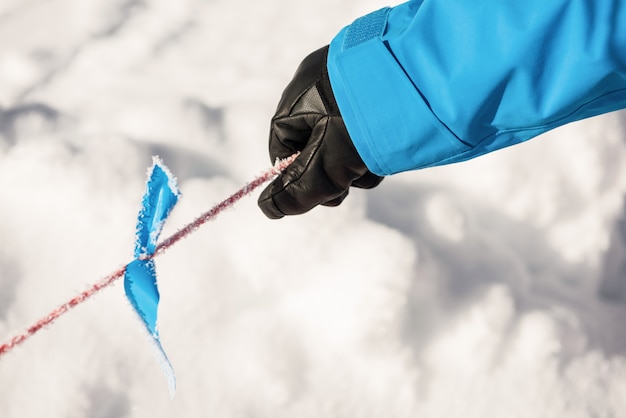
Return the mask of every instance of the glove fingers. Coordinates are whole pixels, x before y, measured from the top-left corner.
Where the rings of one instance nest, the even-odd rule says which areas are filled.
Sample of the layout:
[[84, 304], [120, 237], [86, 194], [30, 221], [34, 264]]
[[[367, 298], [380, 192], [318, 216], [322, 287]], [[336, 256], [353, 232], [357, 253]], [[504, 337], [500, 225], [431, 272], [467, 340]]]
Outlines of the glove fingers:
[[321, 205], [329, 207], [335, 207], [340, 205], [345, 199], [348, 195], [350, 190], [346, 190], [345, 192], [338, 197], [330, 200], [323, 203], [321, 203]]
[[313, 129], [306, 146], [296, 160], [261, 193], [258, 204], [267, 217], [275, 219], [288, 215], [294, 215], [304, 213], [318, 205], [328, 202], [332, 202], [347, 193], [348, 185], [344, 188], [338, 185], [329, 178], [323, 159], [323, 153], [320, 148], [328, 123], [318, 123]]
[[[342, 191], [338, 190], [332, 182], [321, 180], [325, 177], [324, 173], [312, 174], [310, 168], [302, 176], [297, 172], [297, 168], [291, 169], [291, 165], [261, 193], [258, 202], [259, 207], [268, 218], [277, 219], [284, 217], [286, 215], [295, 215], [304, 213], [310, 210], [316, 206], [328, 202], [332, 204], [337, 199], [343, 199]], [[312, 189], [308, 182], [311, 178], [315, 178], [315, 186], [323, 187], [324, 193], [320, 194], [318, 190]], [[336, 204], [341, 203], [338, 200]]]
[[354, 181], [353, 180], [352, 186], [359, 188], [366, 189], [371, 189], [379, 185], [383, 181], [383, 177], [377, 175], [368, 171], [368, 172], [361, 177]]
[[301, 114], [301, 115], [279, 118], [272, 121], [270, 132], [269, 149], [270, 158], [273, 163], [276, 158], [284, 159], [292, 155], [296, 152], [301, 152], [307, 145], [310, 140], [313, 128], [320, 118], [319, 115]]
[[299, 183], [307, 167], [307, 162], [310, 158], [310, 148], [305, 151], [303, 149], [301, 153], [288, 168], [284, 171], [265, 188], [259, 197], [258, 202], [259, 207], [268, 218], [273, 219], [278, 219], [288, 215], [300, 213], [305, 211], [302, 207], [302, 196], [299, 196], [297, 192], [301, 187], [295, 183]]
[[[270, 219], [279, 219], [287, 215], [279, 209], [274, 201], [274, 190], [276, 187], [273, 182], [263, 191], [259, 197], [258, 202], [259, 207], [265, 215], [267, 217]], [[276, 178], [275, 182], [279, 180]]]

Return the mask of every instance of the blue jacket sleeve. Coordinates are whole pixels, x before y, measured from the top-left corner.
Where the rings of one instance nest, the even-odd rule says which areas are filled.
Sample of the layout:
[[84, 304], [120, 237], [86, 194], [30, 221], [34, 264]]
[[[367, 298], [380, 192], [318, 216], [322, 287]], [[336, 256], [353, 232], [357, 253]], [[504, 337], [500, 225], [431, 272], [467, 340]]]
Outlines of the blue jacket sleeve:
[[379, 175], [463, 161], [508, 146], [522, 142], [563, 124], [626, 107], [626, 0], [422, 0], [415, 0], [362, 17], [341, 31], [331, 42], [328, 60], [329, 77], [346, 125], [356, 147], [369, 169]]

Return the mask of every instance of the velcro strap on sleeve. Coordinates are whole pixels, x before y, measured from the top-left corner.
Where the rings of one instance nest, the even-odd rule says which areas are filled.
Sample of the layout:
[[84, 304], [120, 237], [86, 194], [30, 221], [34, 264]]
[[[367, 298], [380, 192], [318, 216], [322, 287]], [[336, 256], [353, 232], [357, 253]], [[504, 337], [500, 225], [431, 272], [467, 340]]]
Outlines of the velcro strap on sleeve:
[[348, 28], [344, 39], [343, 50], [348, 49], [368, 41], [377, 37], [381, 37], [385, 29], [388, 14], [391, 9], [387, 7], [376, 11], [357, 19]]

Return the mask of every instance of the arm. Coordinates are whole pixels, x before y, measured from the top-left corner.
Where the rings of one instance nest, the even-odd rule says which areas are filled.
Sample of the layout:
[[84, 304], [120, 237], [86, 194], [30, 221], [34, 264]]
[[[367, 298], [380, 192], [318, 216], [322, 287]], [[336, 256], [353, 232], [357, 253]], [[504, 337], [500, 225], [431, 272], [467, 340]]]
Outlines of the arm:
[[524, 141], [563, 124], [626, 107], [626, 0], [531, 0], [519, 1], [485, 0], [478, 2], [463, 0], [425, 0], [405, 3], [392, 9], [384, 9], [359, 19], [345, 29], [331, 42], [328, 63], [330, 80], [345, 123], [356, 148], [370, 170], [380, 175], [461, 161]]
[[519, 143], [564, 124], [626, 107], [626, 0], [437, 0], [413, 0], [393, 8], [386, 8], [363, 17], [341, 31], [331, 42], [329, 50], [320, 50], [307, 58], [284, 93], [272, 123], [270, 138], [270, 156], [284, 158], [300, 150], [301, 156], [260, 195], [259, 204], [267, 216], [275, 218], [305, 212], [318, 205], [338, 205], [347, 195], [350, 187], [375, 187], [383, 176], [403, 171], [463, 161], [501, 148]]

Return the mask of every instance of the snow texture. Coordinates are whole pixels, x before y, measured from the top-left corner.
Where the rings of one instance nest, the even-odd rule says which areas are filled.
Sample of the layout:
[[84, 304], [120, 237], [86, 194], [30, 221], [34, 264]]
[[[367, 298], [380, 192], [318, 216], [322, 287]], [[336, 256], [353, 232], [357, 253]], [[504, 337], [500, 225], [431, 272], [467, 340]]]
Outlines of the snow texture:
[[[319, 208], [303, 216], [275, 221], [265, 219], [252, 196], [159, 257], [159, 330], [170, 359], [176, 366], [177, 396], [171, 402], [157, 366], [118, 285], [104, 291], [0, 359], [0, 417], [102, 418], [241, 417], [381, 418], [626, 417], [626, 250], [626, 115], [619, 112], [566, 126], [526, 143], [466, 163], [396, 175], [370, 191], [355, 190], [339, 208]], [[310, 1], [269, 0], [242, 5], [224, 0], [95, 0], [1, 1], [0, 6], [0, 337], [14, 334], [130, 258], [138, 205], [151, 155], [159, 154], [177, 176], [184, 197], [162, 230], [165, 237], [225, 197], [272, 163], [267, 156], [268, 123], [284, 88], [303, 57], [328, 42], [341, 27], [361, 15], [388, 5], [378, 0]]]

